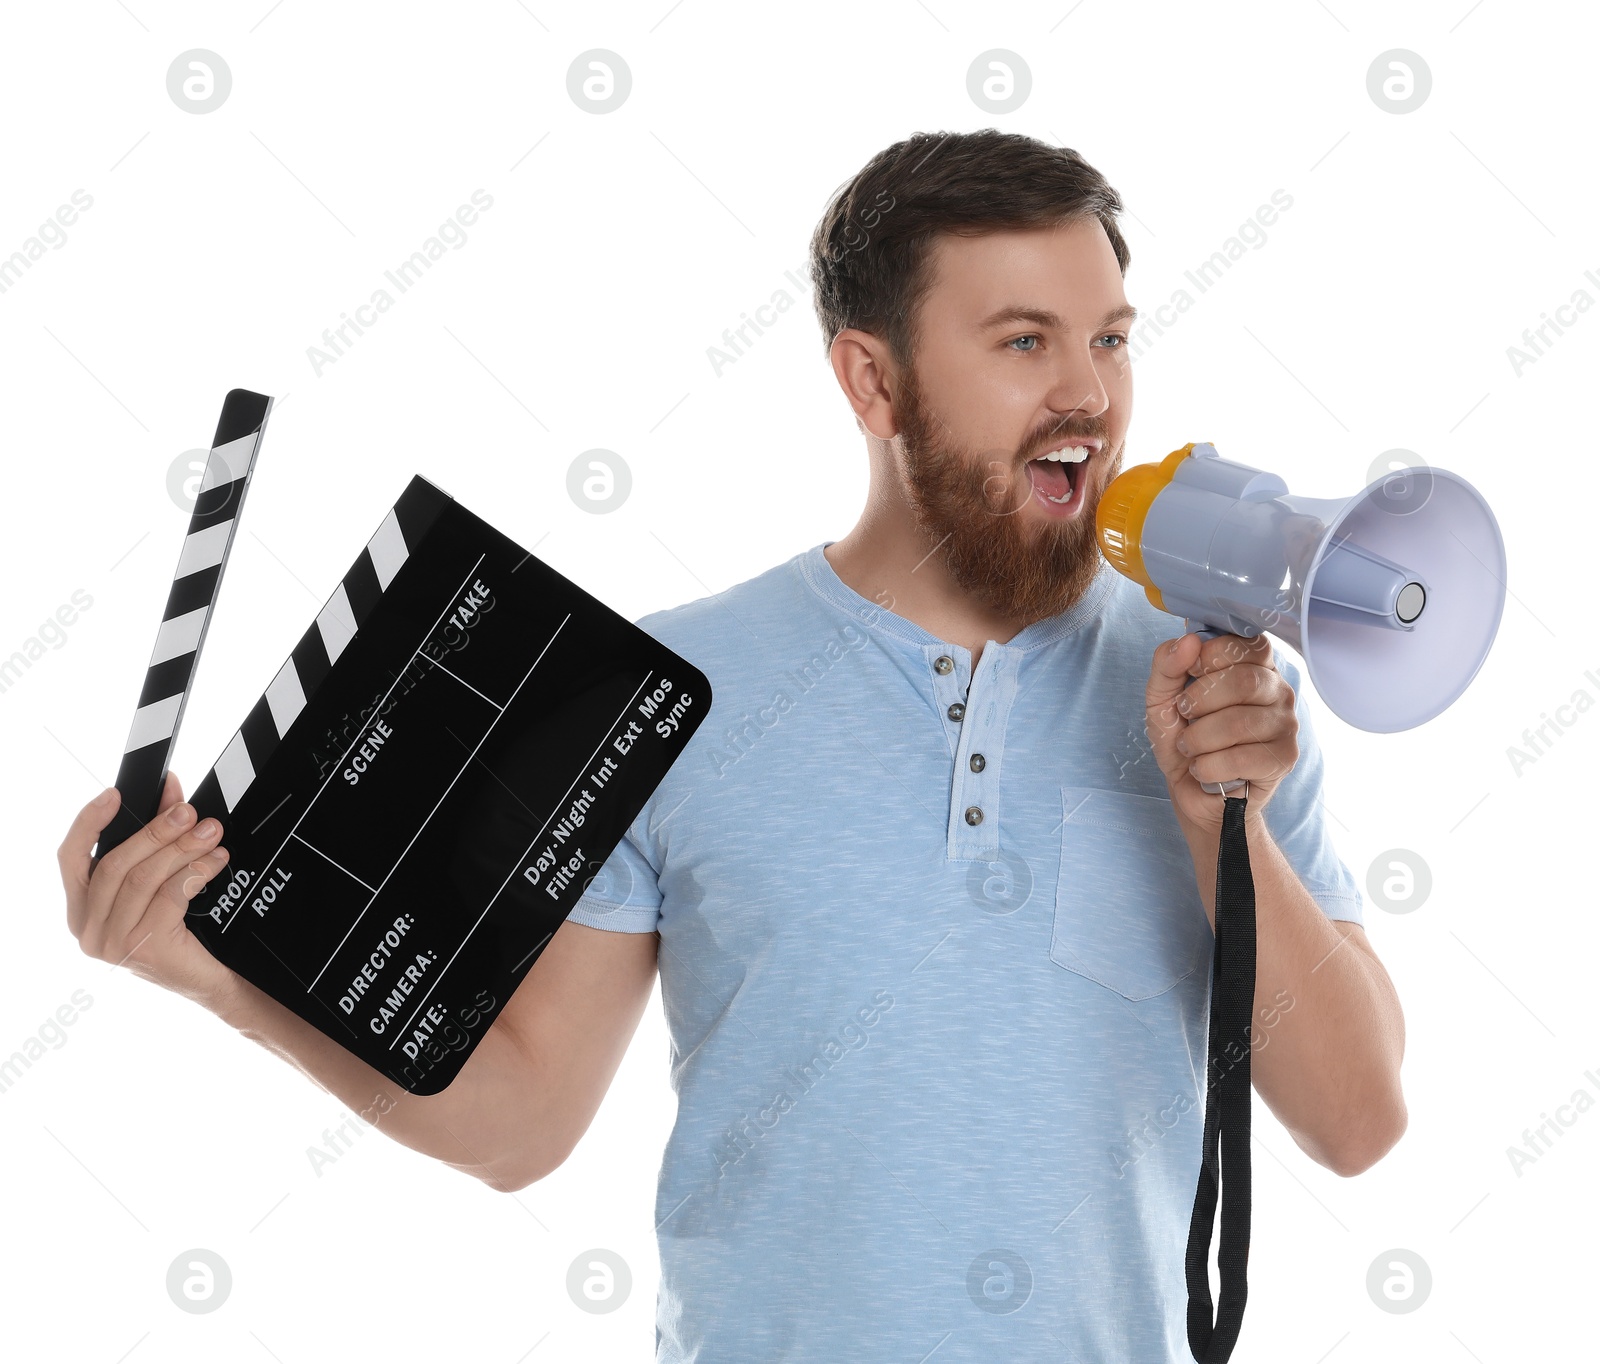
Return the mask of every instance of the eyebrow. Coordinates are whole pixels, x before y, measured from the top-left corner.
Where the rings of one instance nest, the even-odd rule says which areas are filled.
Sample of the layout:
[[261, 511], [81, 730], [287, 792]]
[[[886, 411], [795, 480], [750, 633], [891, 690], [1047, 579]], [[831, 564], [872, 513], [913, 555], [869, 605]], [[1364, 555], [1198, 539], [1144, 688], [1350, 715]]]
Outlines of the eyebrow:
[[[1018, 322], [1028, 322], [1040, 327], [1065, 330], [1065, 322], [1051, 310], [1015, 305], [1007, 305], [993, 313], [979, 323], [979, 330], [989, 330], [1005, 323]], [[1108, 312], [1099, 322], [1097, 330], [1106, 328], [1119, 321], [1130, 320], [1137, 316], [1137, 308], [1125, 304]]]

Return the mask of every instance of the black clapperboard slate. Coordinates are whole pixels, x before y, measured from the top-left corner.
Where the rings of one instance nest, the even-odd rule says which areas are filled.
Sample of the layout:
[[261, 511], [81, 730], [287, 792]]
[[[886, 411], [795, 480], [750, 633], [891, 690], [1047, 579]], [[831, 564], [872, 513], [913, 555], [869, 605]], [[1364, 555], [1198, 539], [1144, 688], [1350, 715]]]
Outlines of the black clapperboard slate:
[[214, 956], [410, 1093], [436, 1094], [451, 1082], [682, 750], [712, 703], [709, 682], [692, 665], [512, 541], [420, 475], [411, 481], [193, 796], [199, 816], [219, 819], [230, 861], [189, 905], [188, 925]]
[[[270, 694], [262, 698], [191, 800], [200, 815], [219, 818], [230, 861], [191, 906], [189, 926], [217, 958], [410, 1092], [431, 1095], [449, 1084], [684, 747], [711, 704], [710, 683], [694, 667], [419, 476], [412, 481], [273, 683], [305, 699], [280, 736]], [[326, 621], [343, 596], [355, 629], [331, 661]]]

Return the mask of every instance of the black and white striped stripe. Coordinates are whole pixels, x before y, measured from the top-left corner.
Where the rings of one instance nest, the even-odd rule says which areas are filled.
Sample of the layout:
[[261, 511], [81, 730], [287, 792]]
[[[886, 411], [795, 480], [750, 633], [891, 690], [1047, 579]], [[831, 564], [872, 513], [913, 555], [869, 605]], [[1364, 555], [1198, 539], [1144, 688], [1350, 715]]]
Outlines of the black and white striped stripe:
[[233, 811], [305, 706], [366, 620], [410, 555], [411, 549], [450, 498], [420, 479], [389, 512], [218, 758], [216, 764], [196, 788], [191, 801], [200, 809]]
[[237, 388], [227, 394], [202, 479], [115, 783], [122, 800], [116, 816], [101, 835], [97, 856], [124, 841], [155, 816], [184, 709], [273, 398]]

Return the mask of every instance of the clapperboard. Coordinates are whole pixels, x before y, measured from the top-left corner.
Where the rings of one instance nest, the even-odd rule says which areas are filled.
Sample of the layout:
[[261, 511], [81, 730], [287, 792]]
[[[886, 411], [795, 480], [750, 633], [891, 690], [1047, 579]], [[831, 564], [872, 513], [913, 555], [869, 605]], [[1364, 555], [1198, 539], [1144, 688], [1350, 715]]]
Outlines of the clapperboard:
[[[189, 907], [189, 926], [217, 958], [411, 1093], [433, 1094], [449, 1084], [686, 744], [712, 703], [708, 679], [694, 667], [419, 476], [412, 479], [190, 798], [200, 816], [219, 819], [231, 860]], [[103, 852], [152, 817], [271, 399], [236, 389], [226, 401], [118, 779], [130, 820], [101, 837]]]

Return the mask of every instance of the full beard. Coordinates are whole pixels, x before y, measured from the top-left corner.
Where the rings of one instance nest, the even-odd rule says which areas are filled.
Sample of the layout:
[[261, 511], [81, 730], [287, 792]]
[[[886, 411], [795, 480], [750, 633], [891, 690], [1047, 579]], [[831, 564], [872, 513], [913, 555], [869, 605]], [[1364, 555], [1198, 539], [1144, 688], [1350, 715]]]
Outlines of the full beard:
[[[1089, 479], [1081, 511], [1069, 521], [1048, 522], [1030, 514], [1033, 489], [1022, 456], [1055, 433], [1042, 432], [1019, 451], [981, 455], [953, 443], [943, 425], [921, 402], [915, 377], [902, 393], [904, 412], [899, 411], [906, 482], [915, 522], [927, 541], [942, 556], [955, 582], [1019, 628], [1065, 611], [1085, 594], [1102, 565], [1093, 514], [1101, 490], [1121, 468], [1122, 448], [1109, 457], [1105, 448], [1074, 469], [1074, 477]], [[1087, 430], [1062, 430], [1063, 437], [1091, 435], [1105, 439], [1104, 424], [1094, 420]], [[1102, 475], [1098, 467], [1109, 458], [1108, 471]]]

